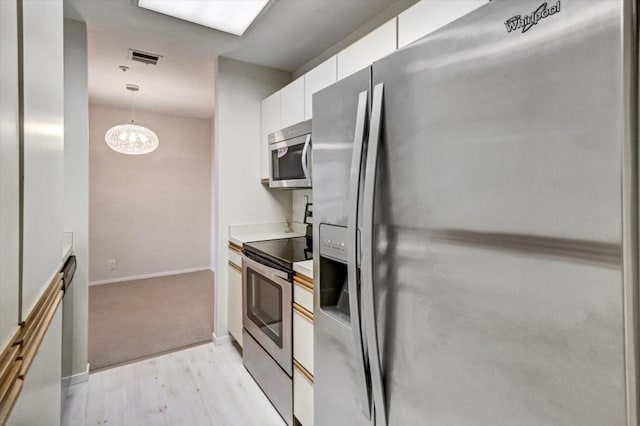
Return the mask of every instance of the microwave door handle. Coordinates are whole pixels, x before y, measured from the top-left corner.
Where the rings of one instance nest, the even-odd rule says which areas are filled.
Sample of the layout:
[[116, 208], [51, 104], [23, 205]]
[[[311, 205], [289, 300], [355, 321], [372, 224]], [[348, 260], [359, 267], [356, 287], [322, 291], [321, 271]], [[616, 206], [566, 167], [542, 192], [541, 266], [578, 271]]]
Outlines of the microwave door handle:
[[301, 161], [302, 165], [303, 172], [306, 180], [311, 183], [311, 177], [309, 176], [308, 169], [308, 157], [307, 159], [308, 148], [310, 144], [311, 138], [311, 134], [308, 134], [305, 141], [302, 153]]
[[381, 83], [374, 87], [368, 146], [365, 171], [363, 193], [362, 256], [362, 264], [361, 268], [364, 328], [366, 332], [366, 340], [367, 344], [374, 404], [375, 422], [376, 426], [387, 426], [387, 416], [385, 402], [385, 391], [382, 376], [382, 369], [377, 330], [375, 310], [373, 258], [374, 216], [375, 191], [378, 154], [381, 135], [381, 125], [383, 102], [383, 84]]
[[348, 281], [350, 316], [355, 355], [357, 382], [361, 412], [367, 420], [371, 419], [371, 397], [369, 389], [369, 382], [366, 369], [365, 346], [361, 324], [360, 301], [358, 285], [358, 213], [359, 193], [364, 142], [366, 127], [368, 103], [368, 91], [359, 93], [350, 177], [347, 231], [348, 236], [347, 247]]

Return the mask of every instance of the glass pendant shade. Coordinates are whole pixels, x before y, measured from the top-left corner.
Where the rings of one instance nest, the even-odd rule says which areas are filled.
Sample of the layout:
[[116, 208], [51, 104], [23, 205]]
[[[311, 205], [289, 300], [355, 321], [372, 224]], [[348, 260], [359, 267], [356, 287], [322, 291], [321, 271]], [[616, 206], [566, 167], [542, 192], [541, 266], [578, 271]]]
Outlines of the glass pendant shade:
[[159, 145], [159, 140], [156, 134], [148, 128], [131, 123], [129, 124], [116, 125], [108, 130], [105, 135], [105, 140], [110, 148], [122, 154], [137, 155], [146, 154], [155, 150]]

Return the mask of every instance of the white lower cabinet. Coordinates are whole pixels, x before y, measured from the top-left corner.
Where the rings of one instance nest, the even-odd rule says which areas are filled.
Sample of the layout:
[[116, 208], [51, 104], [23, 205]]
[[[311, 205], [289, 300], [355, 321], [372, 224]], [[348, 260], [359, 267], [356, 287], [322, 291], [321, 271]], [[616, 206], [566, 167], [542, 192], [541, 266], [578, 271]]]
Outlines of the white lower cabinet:
[[[294, 278], [293, 295], [294, 303], [305, 309], [311, 313], [313, 313], [313, 292], [312, 287], [310, 288], [308, 283], [308, 279], [300, 278], [297, 274]], [[312, 286], [312, 280], [311, 283]]]
[[309, 378], [295, 364], [294, 369], [293, 385], [294, 387], [294, 415], [298, 421], [304, 426], [313, 426], [314, 422], [314, 393], [313, 385]]
[[[229, 261], [228, 270], [228, 331], [242, 348], [243, 343], [242, 338], [242, 273], [241, 264], [237, 265], [233, 261]], [[231, 248], [229, 251], [229, 259], [237, 258], [236, 254]]]
[[18, 399], [7, 422], [7, 426], [27, 426], [38, 425], [55, 426], [60, 424], [61, 412], [61, 389], [62, 319], [62, 306], [60, 305], [57, 310], [43, 340], [29, 369], [26, 374], [24, 383]]
[[312, 317], [309, 318], [310, 313], [305, 310], [301, 312], [303, 308], [299, 308], [298, 305], [294, 305], [293, 320], [293, 349], [294, 359], [300, 363], [312, 376], [314, 371], [313, 364], [313, 322]]
[[295, 302], [293, 308], [293, 341], [294, 375], [293, 381], [294, 391], [294, 415], [299, 422], [304, 426], [308, 426], [313, 425], [314, 414], [313, 397], [313, 353], [314, 349], [313, 342], [313, 314]]

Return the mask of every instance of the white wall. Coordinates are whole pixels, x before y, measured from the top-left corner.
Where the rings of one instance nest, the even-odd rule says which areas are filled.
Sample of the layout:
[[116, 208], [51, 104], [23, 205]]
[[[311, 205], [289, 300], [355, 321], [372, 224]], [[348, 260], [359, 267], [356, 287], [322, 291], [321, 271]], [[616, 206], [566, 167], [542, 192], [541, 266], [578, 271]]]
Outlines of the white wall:
[[73, 338], [72, 375], [85, 373], [88, 356], [88, 307], [89, 255], [88, 250], [89, 228], [89, 153], [87, 61], [87, 31], [85, 23], [65, 19], [64, 24], [65, 97], [65, 136], [64, 159], [64, 221], [65, 231], [73, 232], [73, 248], [77, 263], [77, 269], [74, 277], [73, 288], [66, 296], [73, 296], [72, 324], [65, 323], [65, 327], [71, 327]]
[[291, 209], [291, 191], [272, 191], [260, 183], [260, 147], [261, 101], [291, 81], [291, 73], [219, 57], [217, 67], [216, 86], [215, 153], [217, 192], [216, 219], [217, 225], [214, 233], [217, 237], [217, 250], [214, 322], [215, 337], [219, 339], [228, 335], [227, 321], [228, 303], [227, 291], [228, 249], [228, 225], [283, 222], [285, 218], [284, 209]]
[[211, 119], [211, 166], [212, 164], [210, 187], [211, 194], [210, 199], [211, 199], [210, 210], [211, 235], [210, 244], [210, 268], [215, 274], [217, 259], [217, 234], [216, 236], [217, 218], [216, 214], [217, 212], [217, 173], [214, 169], [216, 165], [215, 152], [216, 154], [215, 145], [215, 138], [216, 134], [215, 125], [215, 117]]
[[[149, 127], [158, 135], [160, 142], [158, 149], [147, 155], [124, 155], [111, 150], [104, 141], [105, 132], [112, 126], [130, 121], [130, 108], [116, 108], [91, 103], [89, 111], [90, 163], [89, 241], [90, 259], [89, 279], [93, 283], [146, 275], [210, 268], [211, 121], [139, 111], [135, 113], [136, 123]], [[109, 259], [116, 260], [117, 269], [110, 271], [107, 267]]]

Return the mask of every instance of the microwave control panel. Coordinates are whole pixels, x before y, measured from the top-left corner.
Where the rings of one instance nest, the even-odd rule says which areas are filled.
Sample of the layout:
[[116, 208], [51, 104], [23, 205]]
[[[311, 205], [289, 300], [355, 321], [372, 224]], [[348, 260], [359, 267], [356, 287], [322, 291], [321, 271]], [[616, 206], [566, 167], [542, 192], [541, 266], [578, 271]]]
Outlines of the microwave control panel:
[[347, 252], [348, 248], [347, 239], [347, 227], [325, 224], [320, 224], [319, 231], [320, 255], [343, 263], [347, 263]]

